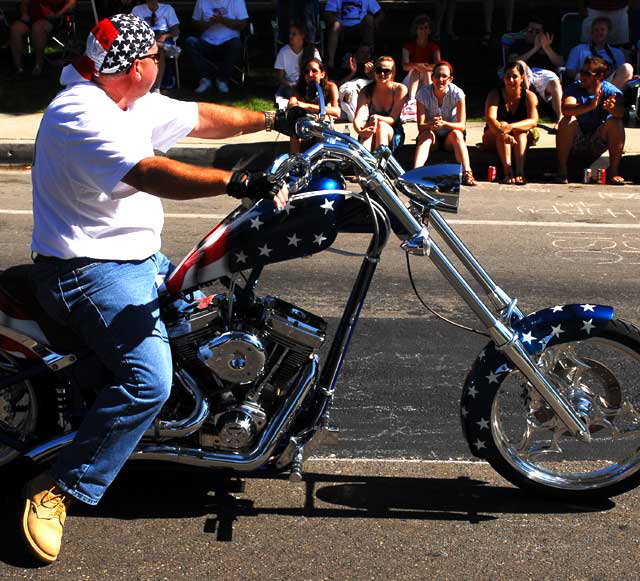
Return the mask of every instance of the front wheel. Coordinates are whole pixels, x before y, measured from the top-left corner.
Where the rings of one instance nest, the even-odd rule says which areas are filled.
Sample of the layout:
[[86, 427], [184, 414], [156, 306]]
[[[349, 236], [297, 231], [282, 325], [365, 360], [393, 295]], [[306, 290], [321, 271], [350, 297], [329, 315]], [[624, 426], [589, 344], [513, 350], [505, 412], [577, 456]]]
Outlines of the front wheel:
[[[495, 470], [515, 485], [544, 494], [571, 500], [610, 497], [630, 490], [640, 484], [640, 331], [635, 326], [613, 318], [597, 335], [557, 342], [535, 355], [538, 364], [586, 422], [592, 438], [590, 443], [581, 442], [571, 435], [549, 406], [520, 372], [508, 365], [493, 370], [490, 362], [488, 380], [493, 389], [487, 390], [485, 398], [477, 397], [477, 403], [471, 407], [477, 439], [470, 442]], [[469, 412], [463, 407], [463, 416]], [[493, 350], [496, 358], [501, 356]]]

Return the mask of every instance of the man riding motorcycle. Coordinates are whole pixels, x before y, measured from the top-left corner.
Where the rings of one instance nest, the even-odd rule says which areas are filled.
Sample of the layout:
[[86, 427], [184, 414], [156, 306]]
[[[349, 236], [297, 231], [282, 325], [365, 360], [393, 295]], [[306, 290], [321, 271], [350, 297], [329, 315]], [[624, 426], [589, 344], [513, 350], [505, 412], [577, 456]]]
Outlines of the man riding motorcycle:
[[171, 266], [159, 251], [163, 214], [160, 198], [188, 199], [226, 194], [240, 198], [271, 198], [280, 209], [289, 198], [285, 184], [270, 182], [264, 174], [200, 168], [155, 155], [154, 150], [165, 151], [185, 136], [219, 139], [246, 132], [285, 128], [286, 120], [270, 111], [262, 113], [204, 103], [181, 102], [150, 91], [157, 75], [157, 47], [152, 29], [142, 20], [134, 15], [118, 14], [99, 22], [89, 34], [83, 58], [62, 70], [61, 82], [65, 86], [45, 111], [36, 142], [35, 162], [32, 170], [34, 225], [31, 248], [35, 255], [34, 282], [39, 301], [48, 313], [83, 340], [113, 375], [113, 382], [101, 389], [83, 421], [72, 444], [64, 449], [50, 471], [39, 475], [25, 485], [22, 530], [32, 553], [43, 562], [53, 562], [59, 554], [67, 507], [73, 498], [92, 505], [99, 501], [170, 394], [172, 379], [171, 356], [165, 327], [159, 315], [157, 281]]

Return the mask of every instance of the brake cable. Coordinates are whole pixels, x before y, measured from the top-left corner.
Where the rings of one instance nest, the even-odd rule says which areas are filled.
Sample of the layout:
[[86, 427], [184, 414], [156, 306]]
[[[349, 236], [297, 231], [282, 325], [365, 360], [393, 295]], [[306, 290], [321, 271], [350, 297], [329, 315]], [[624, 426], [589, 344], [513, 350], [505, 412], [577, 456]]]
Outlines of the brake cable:
[[441, 320], [457, 328], [489, 338], [490, 337], [488, 333], [456, 322], [449, 319], [436, 311], [424, 301], [419, 292], [415, 283], [412, 272], [410, 262], [410, 258], [408, 253], [406, 253], [407, 268], [410, 282], [416, 296], [420, 302], [428, 311]]

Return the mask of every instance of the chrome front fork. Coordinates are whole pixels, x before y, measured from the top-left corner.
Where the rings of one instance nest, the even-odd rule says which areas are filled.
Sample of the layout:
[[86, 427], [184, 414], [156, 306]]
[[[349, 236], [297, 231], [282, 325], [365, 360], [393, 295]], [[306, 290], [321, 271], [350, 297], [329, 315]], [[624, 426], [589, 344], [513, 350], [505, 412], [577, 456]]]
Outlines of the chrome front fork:
[[498, 311], [499, 317], [486, 305], [440, 248], [429, 236], [428, 229], [422, 225], [416, 234], [402, 244], [403, 249], [410, 254], [427, 255], [485, 326], [497, 348], [503, 351], [510, 361], [514, 364], [541, 395], [573, 435], [584, 442], [591, 442], [591, 437], [586, 425], [557, 387], [550, 382], [533, 361], [518, 337], [517, 333], [510, 326], [513, 318], [520, 319], [524, 316], [515, 305], [516, 301], [508, 296], [492, 279], [437, 211], [431, 210], [429, 223], [482, 288]]

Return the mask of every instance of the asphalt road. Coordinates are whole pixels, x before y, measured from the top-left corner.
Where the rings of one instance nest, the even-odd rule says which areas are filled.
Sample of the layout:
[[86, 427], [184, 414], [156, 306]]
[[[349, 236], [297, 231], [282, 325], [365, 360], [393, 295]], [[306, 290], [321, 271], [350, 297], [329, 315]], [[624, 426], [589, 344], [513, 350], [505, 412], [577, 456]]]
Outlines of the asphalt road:
[[[215, 482], [172, 471], [150, 475], [133, 470], [119, 480], [99, 509], [73, 509], [65, 539], [64, 558], [45, 570], [32, 570], [10, 543], [0, 553], [0, 578], [31, 578], [105, 579], [127, 575], [145, 579], [257, 578], [350, 579], [379, 578], [517, 578], [634, 579], [639, 527], [636, 510], [640, 496], [634, 491], [596, 508], [558, 505], [531, 499], [510, 487], [482, 463], [466, 463], [471, 458], [459, 427], [458, 402], [464, 375], [485, 341], [434, 319], [418, 304], [408, 283], [403, 253], [392, 238], [376, 276], [338, 388], [333, 417], [341, 430], [340, 445], [318, 452], [336, 459], [309, 462], [307, 485], [291, 485], [282, 481], [248, 481], [246, 490], [235, 499]], [[619, 317], [640, 321], [636, 287], [640, 248], [640, 188], [601, 189], [598, 185], [509, 187], [485, 184], [463, 191], [460, 213], [450, 216], [450, 223], [498, 282], [526, 312], [554, 304], [590, 302], [615, 305]], [[337, 321], [367, 243], [365, 236], [341, 236], [330, 252], [268, 268], [260, 281], [262, 294], [276, 294], [333, 322]], [[0, 171], [0, 268], [27, 261], [31, 216], [28, 172]], [[166, 204], [164, 252], [178, 260], [234, 206], [232, 201], [221, 199]], [[413, 258], [414, 273], [424, 298], [442, 314], [467, 324], [478, 325], [467, 308], [426, 259]]]

